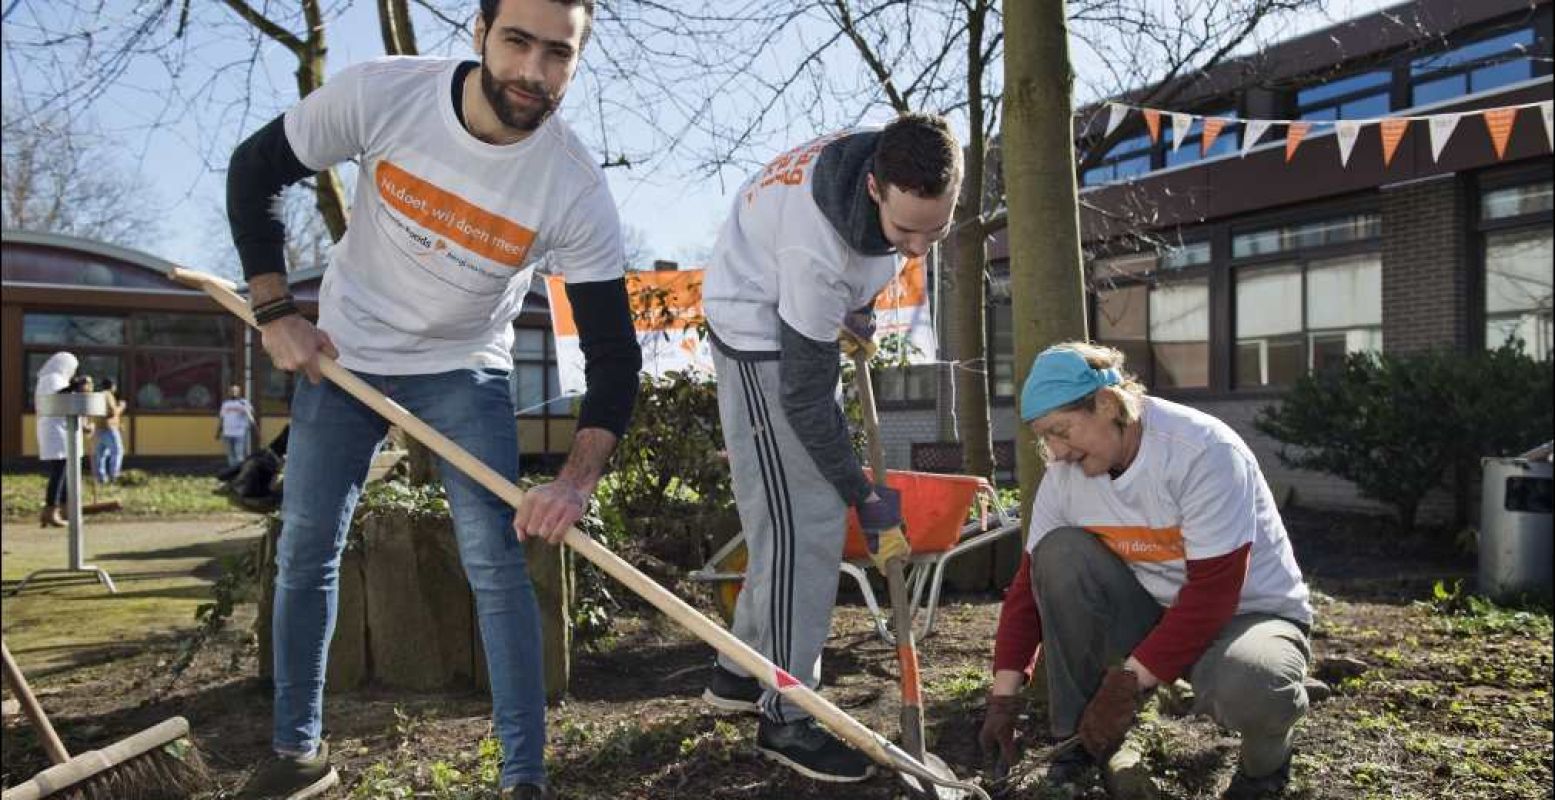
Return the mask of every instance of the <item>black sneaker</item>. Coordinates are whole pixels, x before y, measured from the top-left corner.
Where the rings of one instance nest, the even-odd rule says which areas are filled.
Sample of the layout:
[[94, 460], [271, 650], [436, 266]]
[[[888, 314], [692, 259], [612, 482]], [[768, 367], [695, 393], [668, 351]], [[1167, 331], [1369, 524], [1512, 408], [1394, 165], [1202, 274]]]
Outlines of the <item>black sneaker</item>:
[[1073, 785], [1079, 782], [1098, 764], [1083, 746], [1076, 746], [1058, 755], [1050, 762], [1043, 780], [1044, 785], [1054, 789]]
[[329, 763], [327, 742], [321, 742], [316, 754], [310, 758], [287, 756], [276, 756], [259, 767], [237, 796], [241, 800], [302, 800], [318, 796], [339, 783], [338, 774]]
[[702, 695], [703, 701], [719, 710], [743, 713], [759, 713], [759, 701], [763, 693], [763, 688], [755, 678], [741, 677], [715, 663], [709, 682]]
[[874, 773], [874, 766], [864, 754], [833, 736], [811, 718], [789, 723], [777, 723], [763, 717], [758, 725], [757, 748], [765, 756], [785, 765], [810, 778], [826, 782], [849, 783], [866, 780]]
[[501, 800], [555, 800], [557, 794], [547, 785], [538, 785], [526, 783], [507, 788], [501, 790], [500, 795]]
[[1291, 759], [1287, 758], [1283, 765], [1271, 774], [1256, 778], [1248, 777], [1239, 767], [1230, 784], [1222, 796], [1226, 800], [1256, 800], [1260, 798], [1282, 797], [1290, 781]]

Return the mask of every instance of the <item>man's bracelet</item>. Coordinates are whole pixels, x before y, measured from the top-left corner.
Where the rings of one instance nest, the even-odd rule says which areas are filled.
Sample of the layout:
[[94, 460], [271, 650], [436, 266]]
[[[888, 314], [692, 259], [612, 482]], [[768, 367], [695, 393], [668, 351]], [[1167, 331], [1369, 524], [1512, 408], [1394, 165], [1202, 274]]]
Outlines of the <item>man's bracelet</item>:
[[258, 306], [253, 309], [253, 315], [257, 324], [264, 325], [288, 316], [300, 313], [292, 296], [289, 295], [267, 302]]

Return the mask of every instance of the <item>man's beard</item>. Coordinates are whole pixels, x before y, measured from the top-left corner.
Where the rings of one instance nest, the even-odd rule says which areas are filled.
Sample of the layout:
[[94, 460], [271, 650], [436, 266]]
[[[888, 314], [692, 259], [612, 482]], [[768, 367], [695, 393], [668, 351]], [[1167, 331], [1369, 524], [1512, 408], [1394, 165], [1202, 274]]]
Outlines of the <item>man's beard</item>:
[[[484, 95], [500, 122], [508, 128], [528, 132], [536, 130], [554, 111], [560, 98], [551, 94], [543, 85], [520, 80], [503, 83], [497, 81], [483, 62], [481, 68], [481, 87]], [[509, 86], [538, 98], [540, 103], [529, 109], [521, 109], [514, 106], [504, 88]]]

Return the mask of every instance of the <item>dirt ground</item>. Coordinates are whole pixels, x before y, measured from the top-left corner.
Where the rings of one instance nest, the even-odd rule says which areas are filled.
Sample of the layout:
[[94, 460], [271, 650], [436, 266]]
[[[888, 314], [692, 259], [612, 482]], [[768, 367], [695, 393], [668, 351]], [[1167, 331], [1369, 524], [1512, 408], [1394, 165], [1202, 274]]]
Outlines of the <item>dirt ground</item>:
[[[1290, 798], [1537, 798], [1552, 794], [1551, 622], [1547, 610], [1529, 613], [1474, 607], [1453, 615], [1428, 602], [1437, 579], [1468, 578], [1473, 560], [1418, 555], [1421, 548], [1400, 545], [1378, 520], [1294, 511], [1286, 519], [1316, 596], [1315, 656], [1353, 658], [1366, 666], [1359, 674], [1337, 681], [1333, 697], [1315, 704], [1299, 732]], [[659, 616], [638, 610], [621, 617], [611, 638], [576, 658], [571, 698], [551, 711], [547, 754], [554, 782], [567, 798], [859, 798], [884, 800], [901, 794], [890, 776], [846, 788], [815, 783], [766, 762], [754, 752], [752, 719], [708, 714], [698, 700], [712, 652]], [[207, 758], [229, 791], [267, 750], [269, 694], [254, 675], [256, 649], [245, 624], [203, 652], [169, 694], [159, 677], [178, 644], [167, 637], [145, 637], [138, 651], [112, 660], [49, 670], [35, 681], [71, 749], [97, 747], [176, 713], [189, 717]], [[426, 695], [365, 691], [329, 697], [325, 725], [345, 779], [335, 797], [488, 797], [498, 758], [482, 696]], [[995, 597], [951, 597], [932, 636], [921, 645], [930, 747], [964, 777], [987, 767], [975, 744], [997, 613]], [[1152, 707], [1133, 734], [1161, 798], [1216, 797], [1235, 769], [1236, 739], [1206, 720], [1177, 718]], [[895, 736], [898, 711], [894, 652], [875, 637], [862, 604], [842, 605], [824, 659], [827, 697], [878, 731]], [[24, 719], [5, 720], [2, 780], [10, 786], [45, 765]], [[1028, 760], [1017, 766], [1004, 797], [1037, 797], [1041, 770]], [[1023, 727], [1033, 748], [1045, 744], [1043, 707], [1035, 697]], [[1077, 796], [1105, 797], [1099, 780]]]

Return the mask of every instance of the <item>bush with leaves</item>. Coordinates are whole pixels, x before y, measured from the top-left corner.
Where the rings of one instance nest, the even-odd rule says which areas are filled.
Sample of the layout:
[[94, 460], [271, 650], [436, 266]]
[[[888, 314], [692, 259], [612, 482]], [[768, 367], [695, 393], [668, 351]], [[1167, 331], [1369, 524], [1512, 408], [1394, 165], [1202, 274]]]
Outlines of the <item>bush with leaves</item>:
[[1457, 466], [1477, 463], [1480, 456], [1515, 453], [1550, 438], [1555, 416], [1552, 412], [1552, 362], [1530, 358], [1516, 341], [1495, 350], [1467, 353], [1441, 350], [1407, 356], [1367, 353], [1352, 353], [1336, 368], [1314, 371], [1299, 379], [1278, 405], [1266, 407], [1255, 420], [1256, 428], [1284, 444], [1278, 457], [1286, 466], [1329, 473], [1354, 483], [1362, 495], [1393, 507], [1403, 530], [1412, 531], [1421, 501], [1433, 490], [1444, 487]]

